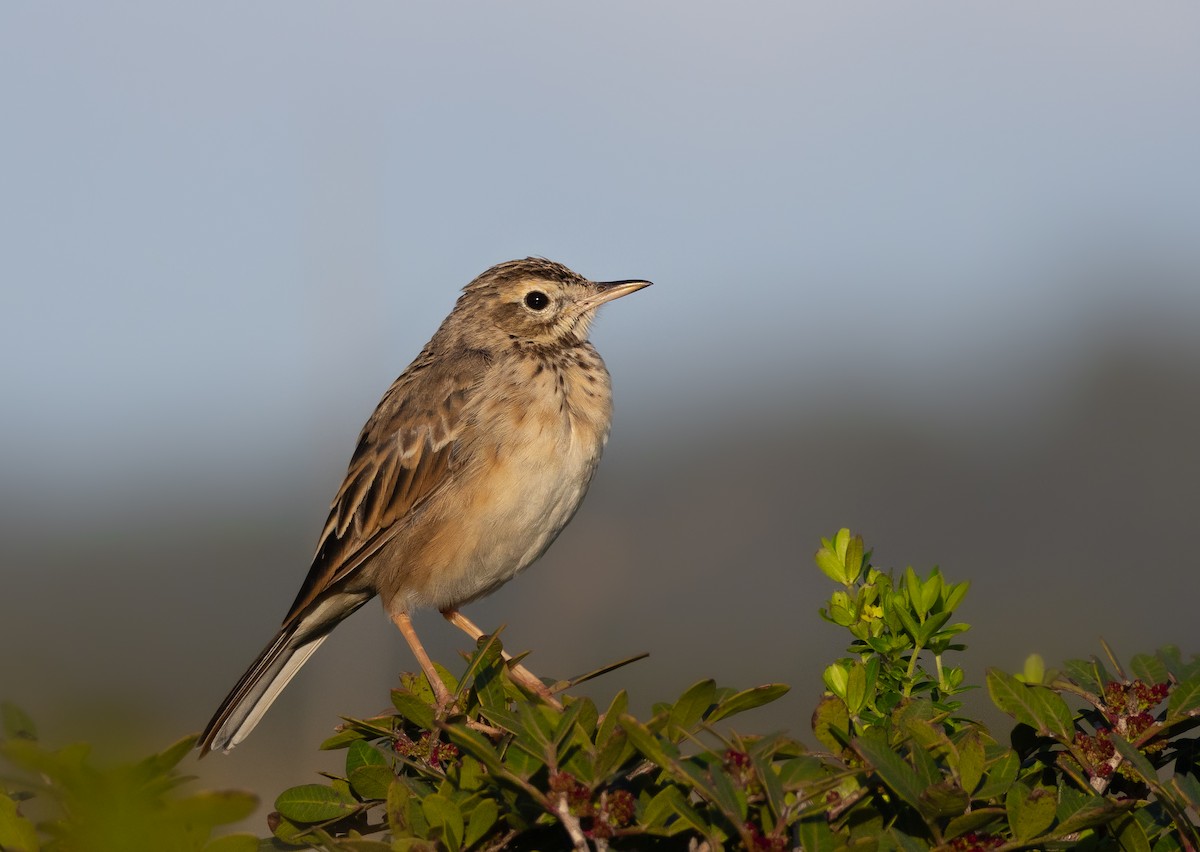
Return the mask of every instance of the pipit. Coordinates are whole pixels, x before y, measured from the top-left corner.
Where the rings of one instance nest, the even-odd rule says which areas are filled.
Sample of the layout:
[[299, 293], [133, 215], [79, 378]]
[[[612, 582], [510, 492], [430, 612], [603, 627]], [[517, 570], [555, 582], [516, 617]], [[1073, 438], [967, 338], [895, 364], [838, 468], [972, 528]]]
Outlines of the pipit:
[[[600, 305], [650, 285], [646, 280], [591, 282], [558, 263], [532, 257], [496, 265], [468, 284], [448, 317], [414, 361], [389, 388], [361, 433], [344, 482], [335, 497], [308, 574], [281, 628], [222, 703], [199, 740], [200, 751], [230, 750], [248, 736], [277, 696], [337, 624], [378, 594], [389, 617], [402, 633], [443, 707], [452, 700], [412, 627], [410, 611], [429, 606], [476, 639], [485, 634], [457, 610], [496, 589], [541, 556], [576, 512], [593, 476], [609, 433], [612, 410], [610, 376], [586, 335]], [[512, 674], [526, 687], [548, 697], [544, 683], [516, 665]]]

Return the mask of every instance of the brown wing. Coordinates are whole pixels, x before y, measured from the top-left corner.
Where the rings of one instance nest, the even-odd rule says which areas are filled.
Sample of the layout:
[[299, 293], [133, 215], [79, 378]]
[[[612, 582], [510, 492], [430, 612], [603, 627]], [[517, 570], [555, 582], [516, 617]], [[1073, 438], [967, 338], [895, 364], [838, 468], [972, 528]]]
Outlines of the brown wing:
[[471, 374], [433, 376], [439, 370], [427, 359], [419, 359], [391, 386], [361, 433], [344, 482], [335, 497], [318, 545], [312, 566], [284, 622], [285, 626], [326, 591], [356, 571], [400, 531], [413, 512], [449, 480], [460, 435], [461, 412], [472, 387]]

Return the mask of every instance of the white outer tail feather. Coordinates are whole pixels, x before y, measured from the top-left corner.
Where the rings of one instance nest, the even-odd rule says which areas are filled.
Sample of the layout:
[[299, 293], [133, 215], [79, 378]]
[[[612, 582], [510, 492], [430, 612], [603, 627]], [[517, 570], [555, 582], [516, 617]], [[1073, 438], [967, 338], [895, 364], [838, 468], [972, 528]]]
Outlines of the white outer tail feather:
[[250, 734], [283, 690], [321, 644], [335, 626], [373, 597], [370, 593], [349, 593], [341, 592], [321, 599], [313, 609], [299, 616], [284, 627], [261, 653], [227, 697], [201, 737], [199, 744], [202, 754], [210, 750], [230, 751]]

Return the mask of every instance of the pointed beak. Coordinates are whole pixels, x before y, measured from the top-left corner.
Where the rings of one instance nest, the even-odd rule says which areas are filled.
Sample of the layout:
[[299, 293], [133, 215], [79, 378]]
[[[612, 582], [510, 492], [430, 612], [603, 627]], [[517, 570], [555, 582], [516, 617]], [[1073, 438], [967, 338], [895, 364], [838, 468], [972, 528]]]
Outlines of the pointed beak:
[[588, 301], [590, 306], [597, 306], [650, 286], [652, 282], [641, 280], [621, 280], [608, 282], [591, 282], [596, 292]]

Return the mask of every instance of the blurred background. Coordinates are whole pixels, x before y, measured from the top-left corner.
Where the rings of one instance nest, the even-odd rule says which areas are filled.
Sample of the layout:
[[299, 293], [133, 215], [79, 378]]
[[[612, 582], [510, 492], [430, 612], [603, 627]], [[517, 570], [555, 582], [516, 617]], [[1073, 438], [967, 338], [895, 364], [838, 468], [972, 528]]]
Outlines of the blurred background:
[[[543, 675], [570, 676], [642, 650], [651, 658], [588, 686], [599, 701], [628, 686], [640, 711], [707, 675], [734, 687], [785, 680], [794, 692], [741, 727], [807, 733], [823, 667], [844, 649], [843, 635], [815, 615], [832, 588], [810, 561], [821, 537], [847, 525], [864, 534], [880, 566], [933, 566], [974, 585], [965, 603], [968, 681], [1039, 651], [1050, 664], [1098, 652], [1102, 636], [1126, 656], [1170, 642], [1198, 652], [1195, 534], [1200, 453], [1200, 6], [1079, 2], [892, 5], [692, 2], [576, 4], [109, 4], [5, 4], [0, 12], [0, 250], [3, 431], [0, 443], [0, 696], [28, 709], [50, 742], [95, 739], [102, 755], [127, 757], [199, 729], [276, 628], [296, 592], [362, 422], [477, 273], [502, 259], [543, 254], [598, 279], [649, 277], [657, 286], [606, 308], [592, 335], [614, 374], [617, 413], [606, 459], [579, 516], [539, 565], [466, 612], [488, 629], [507, 623], [506, 642]], [[207, 783], [251, 787], [265, 800], [341, 761], [314, 749], [342, 715], [382, 710], [397, 674], [415, 663], [375, 603], [338, 629], [237, 752], [184, 765]], [[453, 666], [467, 640], [431, 612], [416, 621], [432, 656]]]

